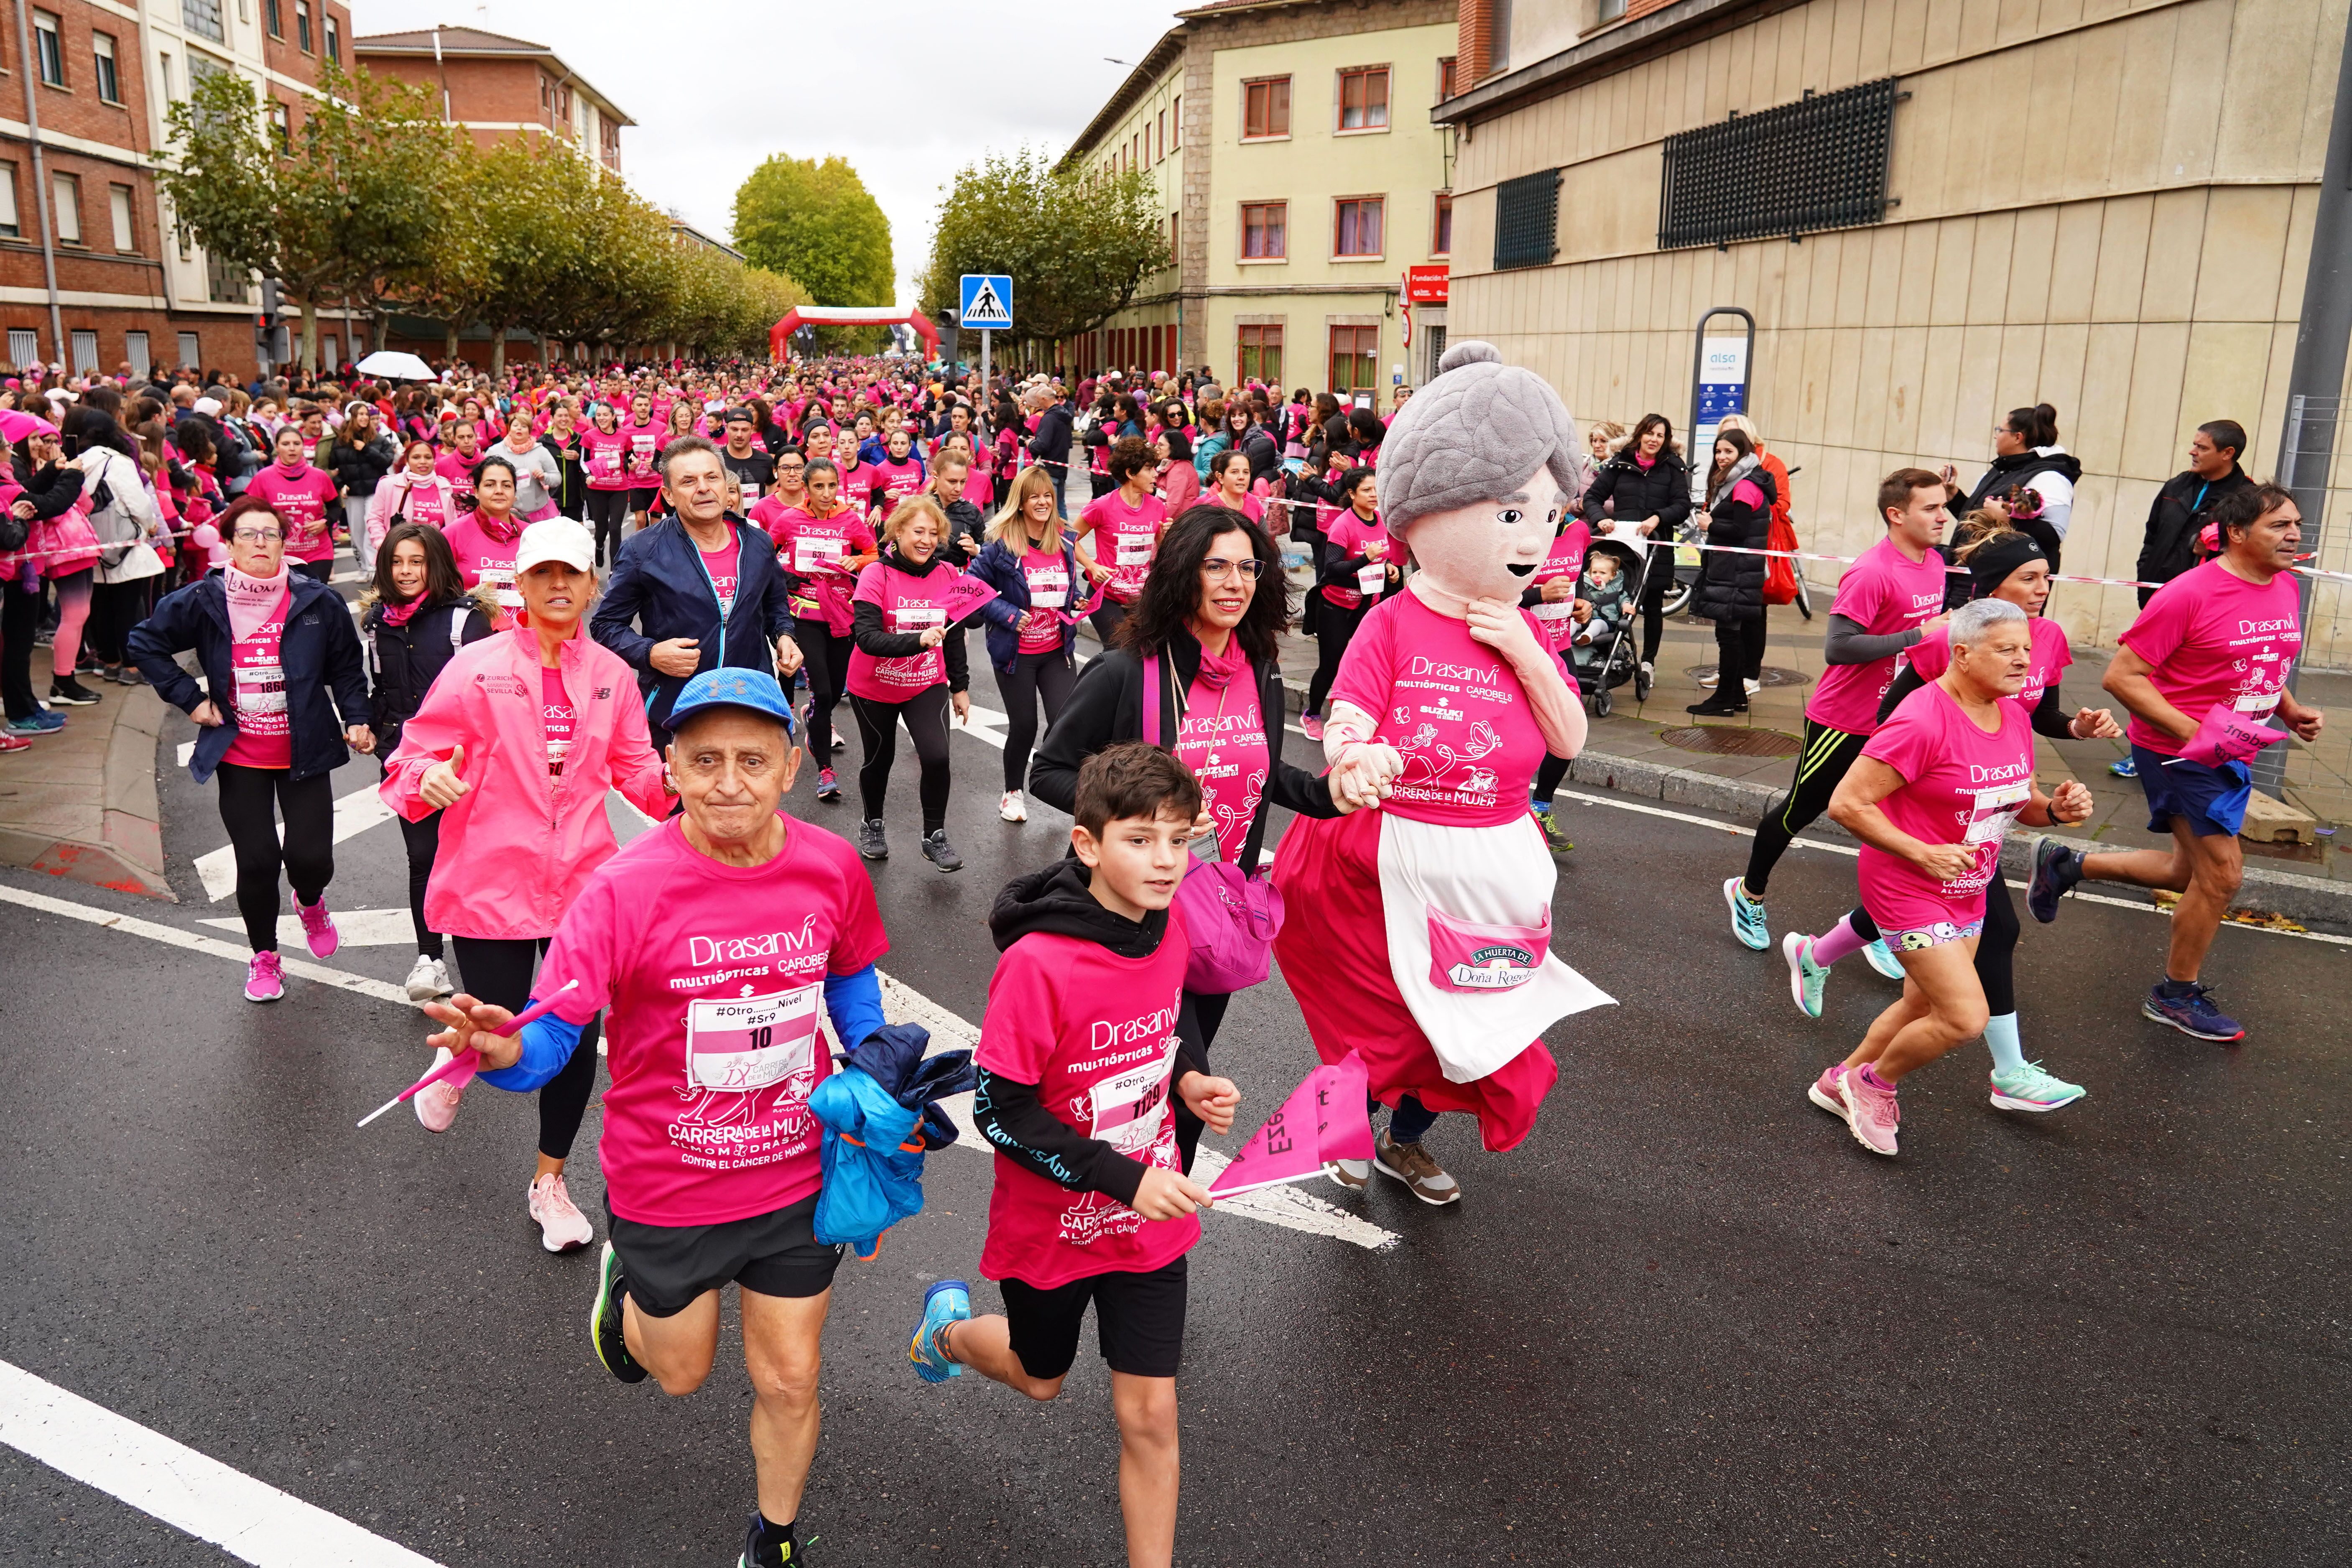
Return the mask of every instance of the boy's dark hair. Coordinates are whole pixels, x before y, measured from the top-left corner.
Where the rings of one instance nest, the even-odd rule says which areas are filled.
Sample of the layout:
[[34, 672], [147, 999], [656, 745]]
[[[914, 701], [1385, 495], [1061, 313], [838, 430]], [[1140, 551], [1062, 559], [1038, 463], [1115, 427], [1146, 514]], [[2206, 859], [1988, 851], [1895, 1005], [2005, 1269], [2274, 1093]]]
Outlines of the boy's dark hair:
[[1885, 477], [1879, 484], [1876, 500], [1882, 524], [1888, 524], [1886, 513], [1906, 511], [1916, 491], [1928, 489], [1943, 489], [1943, 482], [1937, 474], [1920, 468], [1897, 468]]
[[2212, 510], [2211, 520], [2216, 526], [2217, 538], [2225, 545], [2233, 531], [2247, 532], [2263, 517], [2283, 506], [2295, 502], [2292, 492], [2273, 482], [2242, 487], [2216, 504]]
[[1073, 813], [1078, 825], [1098, 838], [1110, 821], [1122, 818], [1155, 818], [1171, 810], [1190, 823], [1202, 809], [1202, 793], [1189, 770], [1166, 750], [1138, 740], [1113, 744], [1087, 758], [1080, 768]]

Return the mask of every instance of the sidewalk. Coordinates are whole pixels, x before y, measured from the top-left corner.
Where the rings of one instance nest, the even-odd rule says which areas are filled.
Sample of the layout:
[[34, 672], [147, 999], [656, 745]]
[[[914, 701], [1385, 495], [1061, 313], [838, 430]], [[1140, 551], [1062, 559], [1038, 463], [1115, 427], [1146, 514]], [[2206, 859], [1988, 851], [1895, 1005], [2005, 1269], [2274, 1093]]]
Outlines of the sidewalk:
[[175, 899], [165, 881], [156, 776], [158, 737], [166, 706], [150, 687], [93, 686], [103, 696], [97, 706], [63, 709], [68, 727], [55, 735], [34, 741], [30, 749], [0, 755], [0, 861], [106, 888], [169, 900]]

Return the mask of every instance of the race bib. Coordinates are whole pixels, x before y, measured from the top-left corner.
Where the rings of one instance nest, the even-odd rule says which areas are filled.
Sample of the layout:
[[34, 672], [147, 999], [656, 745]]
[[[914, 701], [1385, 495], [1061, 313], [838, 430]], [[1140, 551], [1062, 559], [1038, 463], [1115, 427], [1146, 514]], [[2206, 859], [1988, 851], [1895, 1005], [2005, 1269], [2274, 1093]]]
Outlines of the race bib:
[[1095, 1084], [1090, 1091], [1092, 1118], [1091, 1136], [1131, 1157], [1142, 1157], [1157, 1141], [1168, 1114], [1174, 1043], [1171, 1038], [1163, 1056]]
[[2277, 708], [2281, 694], [2274, 691], [2268, 694], [2242, 695], [2236, 698], [2232, 705], [2234, 712], [2268, 715]]
[[493, 588], [499, 604], [507, 609], [520, 609], [524, 601], [515, 587], [516, 573], [509, 567], [484, 565], [477, 570], [479, 582]]
[[1382, 564], [1371, 563], [1360, 568], [1357, 574], [1359, 591], [1367, 597], [1376, 595], [1382, 592], [1386, 584], [1386, 569]]
[[1547, 623], [1556, 624], [1571, 620], [1576, 602], [1571, 598], [1555, 601], [1540, 600], [1533, 608], [1533, 613], [1538, 619]]
[[2031, 784], [2023, 782], [1977, 791], [1963, 842], [1969, 845], [2000, 844], [2024, 806], [2031, 801]]
[[889, 614], [890, 630], [895, 633], [919, 635], [933, 627], [945, 626], [947, 617], [944, 608], [936, 605], [901, 604], [891, 607]]
[[255, 733], [285, 733], [288, 730], [288, 707], [287, 688], [282, 665], [273, 662], [237, 666], [232, 670], [235, 690], [234, 707], [241, 728]]
[[828, 567], [835, 567], [846, 556], [846, 542], [839, 539], [813, 538], [803, 536], [794, 540], [794, 570], [804, 574]]
[[1150, 534], [1138, 535], [1121, 535], [1118, 537], [1115, 549], [1115, 563], [1120, 567], [1147, 566], [1150, 563], [1157, 538]]
[[1030, 575], [1028, 582], [1032, 608], [1058, 610], [1066, 607], [1069, 601], [1070, 580], [1066, 571], [1056, 568], [1049, 571], [1040, 571]]
[[756, 1090], [809, 1070], [813, 1064], [822, 986], [812, 984], [765, 995], [693, 1000], [688, 1008], [687, 1075], [689, 1087], [730, 1091]]

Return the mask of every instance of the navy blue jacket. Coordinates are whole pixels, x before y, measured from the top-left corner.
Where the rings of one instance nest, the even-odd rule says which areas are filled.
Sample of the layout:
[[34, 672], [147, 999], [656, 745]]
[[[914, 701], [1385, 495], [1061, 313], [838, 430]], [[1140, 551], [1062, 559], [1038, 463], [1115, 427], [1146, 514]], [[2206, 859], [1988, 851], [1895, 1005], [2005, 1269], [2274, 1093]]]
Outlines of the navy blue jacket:
[[625, 542], [591, 620], [591, 636], [637, 669], [650, 724], [666, 728], [667, 715], [688, 678], [656, 672], [649, 658], [656, 643], [674, 638], [692, 638], [699, 643], [698, 672], [728, 666], [774, 673], [773, 642], [795, 630], [783, 574], [767, 533], [730, 515], [739, 543], [738, 586], [723, 635], [719, 624], [719, 603], [698, 548], [676, 515], [639, 531]]
[[[1019, 647], [1018, 620], [1032, 605], [1023, 560], [999, 540], [987, 542], [967, 572], [997, 590], [999, 596], [982, 606], [978, 614], [985, 621], [984, 635], [992, 667], [1007, 674], [1013, 668]], [[1062, 552], [1070, 581], [1073, 602], [1084, 599], [1086, 578], [1077, 563], [1076, 538], [1066, 532]], [[1062, 655], [1066, 665], [1078, 634], [1074, 622], [1062, 627]]]
[[[328, 773], [350, 760], [343, 728], [370, 722], [371, 712], [361, 644], [348, 605], [332, 588], [298, 571], [290, 574], [289, 616], [279, 651], [288, 688], [293, 781]], [[232, 743], [236, 731], [231, 701], [232, 637], [223, 578], [213, 575], [170, 594], [129, 634], [128, 651], [161, 697], [186, 712], [210, 699], [225, 718], [223, 725], [200, 729], [190, 773], [199, 784], [208, 780]], [[202, 685], [180, 667], [175, 655], [195, 650], [205, 677]]]

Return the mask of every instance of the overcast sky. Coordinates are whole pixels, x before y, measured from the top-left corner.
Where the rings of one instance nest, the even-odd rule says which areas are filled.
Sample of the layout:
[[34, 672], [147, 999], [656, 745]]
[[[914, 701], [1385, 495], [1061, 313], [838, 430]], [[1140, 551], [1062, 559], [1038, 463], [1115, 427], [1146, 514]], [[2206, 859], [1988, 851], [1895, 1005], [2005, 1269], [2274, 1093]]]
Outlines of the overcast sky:
[[736, 187], [769, 154], [846, 157], [888, 216], [901, 300], [912, 303], [911, 278], [924, 263], [941, 186], [983, 150], [1067, 145], [1128, 72], [1104, 58], [1135, 63], [1174, 22], [1172, 4], [1076, 5], [1011, 0], [949, 5], [942, 0], [893, 0], [864, 5], [717, 5], [699, 0], [351, 0], [358, 35], [444, 25], [479, 27], [544, 44], [638, 123], [622, 132], [624, 173], [639, 194], [709, 233], [727, 237]]

